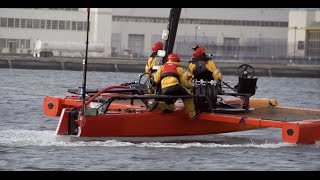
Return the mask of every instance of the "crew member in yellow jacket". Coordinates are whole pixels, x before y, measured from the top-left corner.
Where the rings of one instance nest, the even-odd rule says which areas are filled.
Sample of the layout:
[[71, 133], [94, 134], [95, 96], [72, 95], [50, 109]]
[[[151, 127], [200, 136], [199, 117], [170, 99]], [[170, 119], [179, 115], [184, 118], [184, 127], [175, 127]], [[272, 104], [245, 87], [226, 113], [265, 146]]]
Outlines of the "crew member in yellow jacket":
[[[187, 80], [187, 75], [184, 70], [180, 65], [180, 55], [172, 53], [168, 55], [167, 62], [160, 66], [160, 67], [154, 75], [154, 80], [156, 84], [161, 83], [161, 95], [191, 95], [191, 92], [187, 89], [192, 87], [192, 82]], [[199, 116], [199, 112], [196, 112], [193, 98], [182, 98], [185, 108], [185, 110], [189, 117], [193, 120]], [[150, 107], [150, 112], [156, 108], [163, 112], [165, 109], [174, 110], [174, 104], [176, 100], [168, 99], [158, 103], [156, 100]]]
[[192, 78], [195, 79], [200, 80], [200, 79], [209, 81], [212, 80], [216, 80], [217, 82], [222, 80], [222, 74], [216, 66], [212, 59], [209, 58], [205, 53], [205, 48], [201, 46], [197, 46], [193, 48], [193, 56], [192, 61], [189, 62], [187, 74], [188, 74], [188, 79]]
[[[162, 57], [157, 56], [158, 49], [159, 50], [163, 50], [164, 45], [161, 41], [157, 41], [152, 44], [152, 53], [148, 59], [145, 68], [145, 73], [147, 73], [147, 80], [151, 81], [150, 80], [150, 79], [153, 73], [155, 73], [160, 66], [161, 66], [162, 62]], [[153, 94], [155, 90], [155, 87], [152, 87], [152, 83], [151, 82], [147, 84], [148, 89], [149, 93]]]

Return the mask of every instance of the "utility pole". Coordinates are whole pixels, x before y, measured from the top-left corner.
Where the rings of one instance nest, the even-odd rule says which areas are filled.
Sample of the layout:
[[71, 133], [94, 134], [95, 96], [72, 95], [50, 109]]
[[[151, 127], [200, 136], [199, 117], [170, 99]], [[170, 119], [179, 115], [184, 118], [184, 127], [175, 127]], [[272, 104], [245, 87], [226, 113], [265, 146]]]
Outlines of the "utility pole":
[[197, 45], [197, 30], [201, 28], [198, 26], [196, 26], [195, 29], [195, 45]]

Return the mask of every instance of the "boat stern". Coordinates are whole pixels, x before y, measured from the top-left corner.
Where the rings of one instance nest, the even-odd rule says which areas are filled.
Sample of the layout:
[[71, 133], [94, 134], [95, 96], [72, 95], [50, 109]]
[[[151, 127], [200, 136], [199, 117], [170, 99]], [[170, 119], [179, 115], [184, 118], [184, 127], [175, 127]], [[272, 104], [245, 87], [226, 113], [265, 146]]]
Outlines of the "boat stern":
[[56, 131], [56, 135], [77, 135], [79, 131], [78, 125], [76, 123], [78, 116], [79, 115], [77, 110], [70, 108], [64, 108], [61, 113], [61, 114], [58, 125]]
[[63, 98], [59, 97], [46, 96], [43, 100], [43, 111], [46, 116], [54, 116], [52, 117], [60, 116], [64, 107], [65, 108], [73, 107], [81, 105], [82, 101], [78, 100], [78, 96], [68, 96]]

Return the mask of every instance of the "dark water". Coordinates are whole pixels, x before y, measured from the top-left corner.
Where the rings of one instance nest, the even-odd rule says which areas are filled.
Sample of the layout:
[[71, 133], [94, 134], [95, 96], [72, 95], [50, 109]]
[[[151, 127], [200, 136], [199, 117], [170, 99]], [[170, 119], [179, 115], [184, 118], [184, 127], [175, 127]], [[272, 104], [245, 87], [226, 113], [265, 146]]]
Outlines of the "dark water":
[[[23, 70], [13, 69], [0, 69], [0, 170], [16, 171], [21, 170], [33, 171], [44, 170], [85, 170], [103, 171], [120, 170], [129, 171], [143, 170], [196, 171], [237, 170], [241, 171], [250, 170], [293, 171], [297, 170], [320, 171], [320, 142], [313, 145], [294, 145], [281, 142], [281, 129], [267, 129], [225, 134], [213, 135], [211, 142], [170, 143], [146, 142], [137, 143], [115, 140], [101, 140], [73, 139], [69, 137], [55, 136], [55, 131], [58, 121], [58, 117], [47, 117], [43, 115], [42, 106], [43, 97], [47, 95], [56, 96], [62, 96], [66, 94], [68, 88], [76, 88], [82, 84], [82, 74], [78, 71]], [[280, 105], [316, 109], [320, 109], [320, 79], [259, 77], [258, 87], [255, 97], [275, 98], [280, 101]], [[102, 88], [108, 86], [137, 80], [138, 73], [88, 72], [87, 79], [87, 88]], [[236, 82], [236, 77], [226, 76], [223, 81]]]

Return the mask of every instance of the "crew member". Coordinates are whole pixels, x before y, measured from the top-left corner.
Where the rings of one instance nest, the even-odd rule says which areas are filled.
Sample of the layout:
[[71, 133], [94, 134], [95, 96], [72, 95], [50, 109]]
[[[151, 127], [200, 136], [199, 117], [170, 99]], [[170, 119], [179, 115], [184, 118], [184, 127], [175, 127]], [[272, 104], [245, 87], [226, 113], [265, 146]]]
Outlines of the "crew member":
[[193, 56], [192, 61], [189, 62], [187, 74], [188, 74], [188, 79], [192, 78], [198, 80], [202, 79], [203, 80], [209, 80], [207, 81], [215, 80], [218, 82], [222, 80], [222, 75], [218, 68], [216, 66], [213, 60], [208, 57], [205, 52], [205, 48], [201, 46], [195, 46], [193, 49]]
[[[157, 55], [158, 50], [163, 50], [164, 45], [161, 41], [157, 41], [152, 44], [152, 53], [149, 58], [148, 57], [147, 63], [145, 67], [145, 73], [147, 73], [147, 78], [150, 82], [150, 79], [153, 73], [155, 73], [160, 66], [162, 61], [162, 58], [158, 56]], [[147, 85], [149, 93], [153, 94], [154, 92], [154, 87], [151, 87], [151, 83], [148, 83]]]
[[[154, 80], [156, 84], [160, 83], [161, 87], [161, 95], [191, 95], [191, 92], [187, 89], [192, 87], [192, 82], [187, 80], [187, 75], [184, 70], [180, 65], [180, 55], [172, 53], [168, 55], [167, 59], [168, 61], [162, 65], [160, 67], [154, 75]], [[196, 119], [200, 113], [196, 112], [193, 98], [182, 98], [185, 107], [185, 111], [192, 120]], [[163, 112], [166, 109], [171, 109], [173, 110], [176, 99], [172, 100], [173, 99], [167, 100], [165, 98], [164, 102], [159, 102], [155, 101], [150, 108], [150, 112], [151, 111], [156, 108]]]

